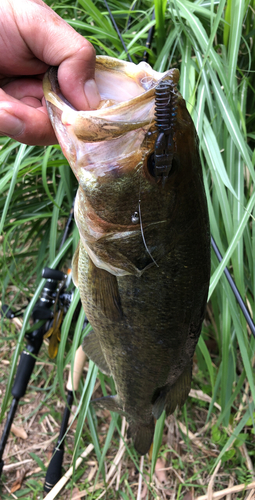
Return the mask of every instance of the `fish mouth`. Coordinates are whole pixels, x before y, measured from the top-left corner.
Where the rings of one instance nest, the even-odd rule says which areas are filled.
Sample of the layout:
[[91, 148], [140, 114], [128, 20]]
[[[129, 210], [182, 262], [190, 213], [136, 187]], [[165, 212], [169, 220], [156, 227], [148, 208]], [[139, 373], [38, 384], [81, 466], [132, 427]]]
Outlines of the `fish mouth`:
[[172, 69], [163, 73], [156, 72], [147, 63], [143, 62], [136, 64], [105, 56], [96, 56], [95, 77], [101, 99], [98, 109], [86, 111], [75, 110], [62, 94], [59, 86], [56, 67], [50, 68], [44, 77], [43, 86], [48, 113], [57, 138], [63, 152], [75, 174], [79, 183], [83, 187], [90, 185], [90, 189], [94, 188], [95, 182], [104, 182], [113, 176], [122, 176], [129, 172], [140, 163], [153, 151], [156, 136], [155, 109], [155, 92], [160, 80], [169, 79], [175, 86], [179, 79], [179, 69]]
[[[76, 137], [82, 141], [93, 142], [108, 140], [119, 137], [127, 132], [148, 126], [154, 119], [154, 102], [155, 88], [160, 81], [167, 78], [172, 80], [175, 85], [179, 79], [179, 72], [176, 68], [161, 74], [154, 70], [146, 63], [142, 62], [137, 65], [105, 56], [96, 56], [95, 77], [101, 100], [98, 110], [78, 111], [62, 96], [58, 83], [56, 67], [52, 67], [45, 75], [43, 85], [48, 111], [58, 138], [59, 133], [56, 116], [60, 114], [62, 124], [72, 130]], [[55, 117], [52, 109], [55, 108]]]

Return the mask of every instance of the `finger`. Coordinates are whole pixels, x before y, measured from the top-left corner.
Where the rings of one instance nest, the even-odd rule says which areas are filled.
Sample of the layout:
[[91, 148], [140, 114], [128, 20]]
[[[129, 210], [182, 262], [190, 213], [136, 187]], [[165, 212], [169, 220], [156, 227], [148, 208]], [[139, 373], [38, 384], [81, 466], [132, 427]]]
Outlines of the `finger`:
[[86, 44], [79, 49], [79, 51], [73, 54], [62, 62], [59, 64], [58, 77], [60, 87], [63, 94], [71, 103], [75, 108], [79, 110], [96, 109], [100, 102], [100, 95], [94, 78], [95, 58], [94, 49]]
[[[2, 91], [16, 99], [21, 99], [28, 96], [36, 98], [42, 100], [44, 95], [43, 91], [42, 80], [35, 78], [19, 78], [10, 82], [2, 86]], [[0, 92], [0, 99], [1, 97], [1, 90]]]
[[[100, 101], [100, 98], [94, 78], [95, 66], [95, 51], [92, 45], [72, 28], [54, 12], [45, 7], [41, 2], [33, 5], [33, 17], [27, 8], [22, 7], [19, 0], [14, 0], [16, 9], [15, 14], [20, 33], [30, 50], [37, 58], [50, 66], [59, 66], [59, 70], [58, 75], [60, 87], [63, 94], [71, 103], [75, 108], [84, 110], [97, 107]], [[42, 23], [42, 16], [47, 22]]]
[[19, 97], [18, 101], [13, 95], [8, 94], [1, 89], [0, 90], [0, 103], [14, 103], [18, 104], [20, 100], [21, 101], [26, 104], [33, 107], [38, 108], [42, 106], [42, 104], [43, 96], [37, 96], [39, 97], [26, 95], [26, 93], [25, 92], [23, 97], [23, 95], [19, 96]]
[[[6, 101], [6, 93], [7, 95], [19, 100], [28, 105], [33, 107], [38, 108], [42, 106], [42, 101], [44, 94], [43, 95], [42, 81], [38, 80], [35, 78], [20, 78], [2, 86], [2, 90], [0, 90], [0, 101]], [[7, 98], [10, 100], [10, 97]]]
[[43, 106], [35, 108], [27, 105], [19, 101], [12, 100], [4, 102], [0, 102], [0, 135], [6, 135], [22, 143], [30, 145], [47, 145], [56, 144], [57, 140], [52, 127], [45, 107]]

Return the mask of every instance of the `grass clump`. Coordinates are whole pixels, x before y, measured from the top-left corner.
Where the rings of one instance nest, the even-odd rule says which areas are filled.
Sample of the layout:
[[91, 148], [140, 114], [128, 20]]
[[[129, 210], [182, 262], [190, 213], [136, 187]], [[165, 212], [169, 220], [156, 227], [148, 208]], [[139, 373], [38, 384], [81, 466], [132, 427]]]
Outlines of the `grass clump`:
[[[90, 363], [85, 383], [81, 383], [81, 399], [75, 403], [79, 408], [79, 417], [67, 440], [66, 465], [70, 465], [74, 448], [76, 457], [91, 440], [95, 451], [74, 475], [72, 486], [68, 486], [61, 498], [71, 498], [71, 488], [87, 489], [88, 498], [135, 498], [143, 494], [143, 498], [183, 498], [188, 491], [197, 496], [205, 494], [214, 469], [222, 461], [213, 482], [215, 490], [253, 482], [255, 413], [254, 352], [255, 342], [223, 273], [227, 265], [251, 314], [255, 309], [255, 241], [254, 180], [255, 100], [254, 85], [255, 81], [254, 14], [255, 0], [218, 0], [206, 1], [170, 0], [166, 2], [142, 0], [133, 4], [112, 0], [110, 7], [133, 61], [137, 63], [142, 58], [149, 29], [155, 24], [155, 33], [149, 53], [149, 62], [159, 72], [177, 66], [180, 71], [180, 91], [185, 99], [198, 133], [210, 219], [211, 232], [223, 256], [221, 265], [212, 251], [212, 271], [207, 312], [194, 363], [193, 394], [184, 407], [164, 422], [163, 418], [157, 422], [152, 463], [146, 457], [142, 463], [132, 447], [126, 444], [115, 476], [108, 477], [112, 463], [122, 443], [120, 435], [127, 431], [120, 418], [100, 411], [96, 416], [88, 404], [93, 391], [114, 391], [112, 381], [100, 374], [96, 379], [96, 369]], [[2, 137], [0, 155], [1, 266], [3, 270], [2, 301], [15, 308], [28, 304], [36, 290], [34, 304], [42, 289], [41, 272], [43, 266], [70, 260], [79, 238], [76, 229], [59, 255], [63, 222], [68, 215], [77, 184], [58, 146], [43, 148], [20, 145]], [[71, 344], [69, 332], [78, 299], [78, 294], [64, 321], [57, 366], [48, 360], [46, 353], [39, 357], [46, 367], [33, 382], [34, 387], [17, 418], [29, 422], [34, 406], [42, 396], [40, 384], [44, 387], [40, 418], [46, 411], [55, 421], [51, 431], [43, 432], [40, 420], [35, 424], [44, 437], [56, 434], [63, 405], [59, 402], [65, 391], [66, 367], [73, 358], [83, 332], [82, 312]], [[46, 2], [95, 46], [98, 54], [105, 54], [123, 59], [127, 57], [102, 1], [78, 0], [60, 2]], [[2, 372], [2, 418], [7, 410], [12, 379], [20, 345], [27, 327], [32, 307], [30, 303], [18, 338], [14, 327], [2, 320], [1, 324], [0, 355], [4, 362], [8, 361], [9, 374]], [[15, 494], [17, 498], [42, 498], [42, 468], [38, 471]], [[3, 477], [8, 488], [14, 480], [11, 472]], [[48, 451], [36, 453], [44, 465]], [[2, 498], [10, 498], [2, 486]], [[58, 390], [52, 376], [58, 375]], [[138, 476], [142, 466], [144, 475]], [[16, 437], [15, 446], [21, 446]], [[151, 19], [155, 8], [155, 20]]]

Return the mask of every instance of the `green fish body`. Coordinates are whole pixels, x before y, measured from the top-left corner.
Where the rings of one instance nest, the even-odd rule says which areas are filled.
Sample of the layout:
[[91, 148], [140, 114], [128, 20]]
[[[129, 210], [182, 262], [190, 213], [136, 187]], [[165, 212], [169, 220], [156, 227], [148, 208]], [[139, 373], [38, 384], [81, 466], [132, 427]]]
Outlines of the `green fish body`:
[[[99, 110], [88, 112], [77, 112], [61, 99], [54, 68], [46, 77], [44, 85], [48, 111], [62, 148], [79, 182], [75, 206], [75, 218], [80, 234], [80, 243], [73, 260], [74, 281], [79, 288], [82, 303], [93, 330], [84, 340], [84, 350], [103, 372], [113, 376], [118, 395], [95, 400], [94, 405], [126, 415], [136, 450], [143, 455], [149, 450], [153, 437], [155, 421], [165, 409], [167, 416], [184, 403], [190, 391], [193, 355], [200, 333], [206, 305], [210, 273], [210, 241], [208, 213], [203, 183], [196, 131], [183, 99], [176, 89], [178, 71], [174, 69], [160, 75], [143, 62], [139, 66], [105, 57], [97, 57], [96, 78], [103, 104]], [[159, 132], [155, 118], [155, 90], [162, 79], [171, 81], [171, 97], [175, 104], [172, 123], [171, 168], [163, 182], [156, 174], [151, 160]]]

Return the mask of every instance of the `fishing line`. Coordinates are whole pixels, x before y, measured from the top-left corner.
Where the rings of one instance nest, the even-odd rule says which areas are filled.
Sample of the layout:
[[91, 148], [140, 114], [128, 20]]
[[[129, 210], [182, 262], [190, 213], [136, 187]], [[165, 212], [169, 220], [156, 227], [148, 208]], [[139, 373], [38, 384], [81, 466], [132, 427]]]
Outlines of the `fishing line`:
[[[229, 272], [227, 267], [225, 267], [224, 272], [237, 301], [241, 309], [253, 336], [255, 337], [255, 325], [251, 316], [234, 281]], [[140, 225], [142, 237], [146, 250], [157, 267], [159, 267], [150, 252], [147, 246], [143, 232], [141, 212], [141, 200], [139, 199], [139, 209]], [[129, 59], [131, 59], [121, 35], [118, 29], [114, 20], [111, 12], [107, 4], [106, 0], [104, 0], [106, 6], [115, 28], [118, 35], [121, 41]], [[222, 261], [222, 257], [213, 237], [211, 235], [211, 244], [217, 257], [220, 263]], [[146, 47], [150, 48], [152, 41], [154, 33], [154, 26], [149, 30], [148, 37], [146, 43]], [[147, 62], [148, 58], [148, 52], [144, 51], [143, 59]], [[155, 19], [155, 10], [153, 10], [152, 19]], [[140, 191], [139, 193], [139, 197], [140, 199]], [[175, 46], [177, 43], [176, 39]]]
[[[140, 225], [141, 233], [144, 245], [147, 252], [157, 267], [159, 267], [159, 266], [153, 257], [146, 243], [145, 239], [142, 225], [141, 208], [141, 200], [139, 199], [139, 211]], [[140, 192], [139, 194], [139, 198], [140, 198]]]
[[[154, 35], [155, 25], [153, 25], [150, 29], [148, 33], [148, 35], [146, 43], [146, 47], [149, 48], [151, 47], [152, 40]], [[149, 55], [147, 50], [145, 50], [143, 56], [143, 60], [146, 62], [148, 62], [148, 59]], [[152, 21], [155, 20], [155, 10], [153, 10], [152, 17]]]
[[103, 0], [108, 12], [113, 25], [119, 37], [125, 51], [130, 62], [133, 63], [133, 61], [130, 55], [122, 37], [119, 30], [117, 25], [114, 19], [110, 9], [108, 5], [106, 0]]

